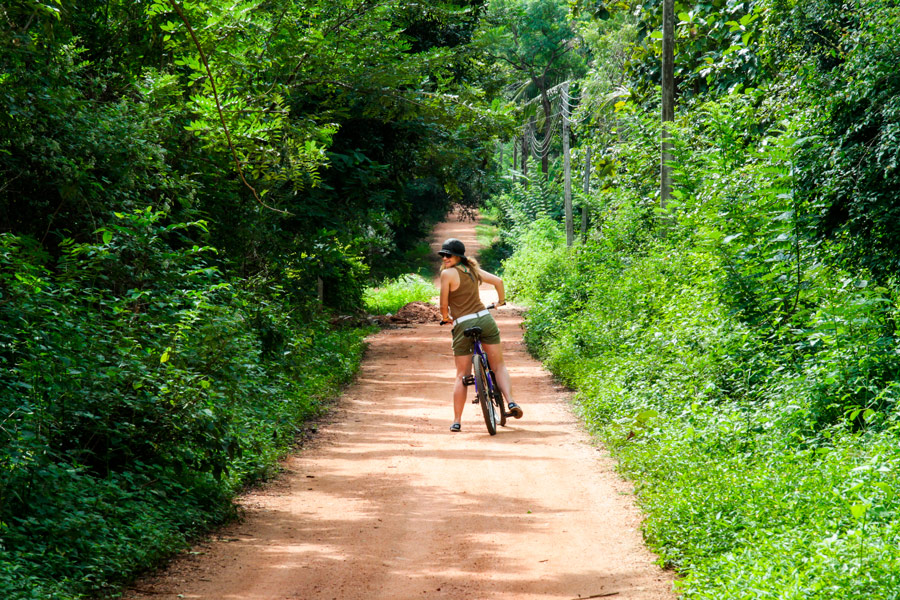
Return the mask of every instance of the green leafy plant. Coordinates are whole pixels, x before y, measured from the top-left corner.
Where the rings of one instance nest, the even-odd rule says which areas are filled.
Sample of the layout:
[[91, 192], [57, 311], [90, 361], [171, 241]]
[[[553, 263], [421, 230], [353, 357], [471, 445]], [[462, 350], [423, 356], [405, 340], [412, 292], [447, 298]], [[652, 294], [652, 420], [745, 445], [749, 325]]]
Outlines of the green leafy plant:
[[[822, 130], [855, 148], [851, 128], [823, 126], [818, 76], [852, 83], [835, 65], [807, 80], [788, 72], [775, 79], [715, 68], [709, 88], [697, 87], [697, 100], [683, 103], [675, 123], [675, 169], [673, 198], [664, 210], [659, 207], [655, 183], [658, 166], [658, 114], [630, 97], [606, 112], [603, 132], [586, 141], [605, 164], [588, 198], [593, 222], [588, 240], [566, 249], [558, 220], [527, 210], [536, 190], [516, 187], [495, 200], [503, 215], [501, 235], [512, 241], [514, 252], [504, 264], [507, 287], [518, 300], [528, 304], [526, 345], [564, 382], [577, 390], [577, 410], [618, 459], [624, 473], [635, 481], [639, 501], [647, 513], [644, 535], [664, 563], [680, 570], [679, 589], [685, 598], [898, 598], [896, 500], [898, 453], [896, 279], [867, 260], [884, 260], [887, 235], [874, 226], [858, 239], [848, 237], [863, 219], [853, 212], [837, 234], [822, 234], [829, 187], [811, 187], [834, 174], [821, 163], [846, 158], [842, 151], [823, 152]], [[854, 170], [881, 169], [877, 156], [855, 154]], [[875, 25], [863, 19], [860, 36], [874, 35]], [[863, 251], [857, 243], [868, 235], [879, 239]], [[865, 143], [898, 145], [880, 134]], [[560, 193], [552, 192], [545, 206], [561, 206]], [[710, 7], [682, 16], [684, 27]], [[879, 198], [880, 183], [858, 197]], [[759, 87], [720, 88], [725, 80]], [[862, 12], [887, 10], [875, 1]], [[885, 83], [875, 75], [860, 86]], [[653, 77], [635, 72], [647, 86]]]
[[395, 313], [405, 305], [411, 302], [427, 302], [436, 295], [436, 290], [433, 284], [427, 281], [423, 277], [413, 274], [408, 274], [392, 279], [386, 279], [379, 286], [367, 288], [363, 293], [366, 310], [371, 314], [382, 314]]

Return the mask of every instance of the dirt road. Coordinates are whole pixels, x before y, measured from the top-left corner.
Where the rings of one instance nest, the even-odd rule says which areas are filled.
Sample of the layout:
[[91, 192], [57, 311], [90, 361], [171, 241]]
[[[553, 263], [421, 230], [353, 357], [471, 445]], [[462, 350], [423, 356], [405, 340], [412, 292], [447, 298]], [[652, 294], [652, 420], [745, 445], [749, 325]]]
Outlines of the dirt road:
[[[453, 369], [448, 330], [435, 323], [382, 331], [373, 337], [357, 382], [346, 391], [331, 425], [324, 426], [313, 444], [285, 462], [285, 475], [277, 482], [240, 500], [247, 516], [176, 562], [167, 572], [143, 581], [125, 598], [146, 600], [191, 599], [226, 600], [405, 600], [424, 597], [452, 600], [615, 598], [648, 600], [671, 599], [671, 575], [658, 569], [640, 540], [638, 515], [625, 483], [613, 472], [611, 461], [591, 444], [568, 408], [568, 396], [524, 350], [516, 311], [504, 307], [497, 314], [515, 395], [526, 415], [490, 438], [476, 405], [467, 404], [462, 433], [451, 434]], [[473, 223], [452, 221], [437, 227], [434, 244], [452, 235], [475, 247]]]

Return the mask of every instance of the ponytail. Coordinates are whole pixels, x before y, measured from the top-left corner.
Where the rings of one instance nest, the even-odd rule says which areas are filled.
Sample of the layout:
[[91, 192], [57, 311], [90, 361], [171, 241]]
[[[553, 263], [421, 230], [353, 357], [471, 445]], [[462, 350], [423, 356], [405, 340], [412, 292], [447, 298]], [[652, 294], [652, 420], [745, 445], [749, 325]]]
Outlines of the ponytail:
[[466, 266], [470, 267], [477, 280], [479, 284], [483, 284], [480, 265], [476, 259], [471, 257], [465, 257], [462, 261]]

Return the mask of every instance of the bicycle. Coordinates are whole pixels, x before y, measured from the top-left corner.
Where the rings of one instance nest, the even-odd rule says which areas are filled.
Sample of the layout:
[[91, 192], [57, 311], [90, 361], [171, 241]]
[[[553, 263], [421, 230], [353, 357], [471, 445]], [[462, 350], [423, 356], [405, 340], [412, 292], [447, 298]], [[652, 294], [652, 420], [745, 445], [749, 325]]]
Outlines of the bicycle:
[[505, 411], [503, 395], [496, 383], [496, 379], [480, 343], [481, 328], [476, 326], [464, 330], [463, 334], [473, 339], [473, 375], [469, 375], [464, 378], [464, 385], [474, 385], [476, 390], [476, 397], [473, 403], [480, 403], [486, 425], [490, 435], [495, 435], [497, 431], [497, 413], [501, 414], [499, 424], [504, 427], [509, 414]]
[[[508, 417], [513, 415], [505, 410], [505, 399], [496, 382], [496, 377], [491, 367], [487, 356], [482, 347], [480, 339], [482, 331], [480, 327], [475, 326], [464, 330], [463, 335], [472, 339], [473, 343], [472, 361], [473, 365], [473, 374], [463, 377], [463, 383], [467, 386], [475, 386], [476, 396], [473, 402], [481, 405], [482, 411], [487, 428], [490, 435], [495, 435], [497, 431], [498, 413], [500, 426], [505, 426]], [[497, 308], [492, 304], [487, 309]]]

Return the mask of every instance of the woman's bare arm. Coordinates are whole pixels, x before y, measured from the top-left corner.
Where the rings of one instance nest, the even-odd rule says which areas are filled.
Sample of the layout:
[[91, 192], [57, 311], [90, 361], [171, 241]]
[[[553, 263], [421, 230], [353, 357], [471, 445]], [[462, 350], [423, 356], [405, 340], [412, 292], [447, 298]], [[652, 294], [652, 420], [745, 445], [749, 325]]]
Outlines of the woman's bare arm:
[[[449, 321], [449, 294], [451, 290], [457, 288], [459, 283], [457, 269], [445, 269], [440, 276], [440, 310], [442, 321]], [[455, 286], [451, 285], [456, 282]]]
[[487, 283], [494, 286], [497, 292], [498, 296], [497, 306], [505, 304], [505, 294], [503, 280], [499, 277], [481, 269], [480, 274], [483, 282]]

